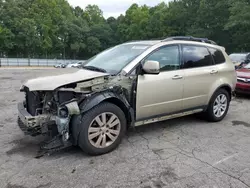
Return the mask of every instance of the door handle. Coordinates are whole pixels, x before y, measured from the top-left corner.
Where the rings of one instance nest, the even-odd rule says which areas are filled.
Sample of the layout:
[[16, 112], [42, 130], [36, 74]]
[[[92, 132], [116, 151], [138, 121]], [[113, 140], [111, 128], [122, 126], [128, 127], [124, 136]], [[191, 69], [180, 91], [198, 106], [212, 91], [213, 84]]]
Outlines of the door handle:
[[218, 70], [213, 70], [209, 73], [211, 74], [215, 74], [218, 73]]
[[171, 78], [174, 80], [182, 79], [183, 77], [179, 75], [175, 75], [175, 76]]

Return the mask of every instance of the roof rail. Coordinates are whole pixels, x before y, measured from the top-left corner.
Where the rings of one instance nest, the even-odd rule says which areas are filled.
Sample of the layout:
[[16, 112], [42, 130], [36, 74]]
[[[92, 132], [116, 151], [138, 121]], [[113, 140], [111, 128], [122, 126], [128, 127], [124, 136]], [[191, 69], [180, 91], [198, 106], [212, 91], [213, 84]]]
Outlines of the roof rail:
[[216, 42], [213, 41], [206, 38], [200, 38], [189, 36], [172, 36], [174, 37], [169, 37], [162, 40], [163, 41], [167, 41], [178, 40], [191, 41], [202, 42], [211, 44], [215, 44], [216, 46]]

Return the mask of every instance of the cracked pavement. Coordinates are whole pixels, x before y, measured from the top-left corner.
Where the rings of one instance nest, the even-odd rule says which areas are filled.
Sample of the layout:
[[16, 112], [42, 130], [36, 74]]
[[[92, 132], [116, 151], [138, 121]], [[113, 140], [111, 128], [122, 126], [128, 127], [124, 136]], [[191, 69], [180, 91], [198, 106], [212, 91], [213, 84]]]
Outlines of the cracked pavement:
[[143, 188], [236, 188], [246, 188], [250, 186], [250, 97], [233, 98], [228, 115], [221, 123], [209, 123], [192, 116], [185, 117], [139, 127], [134, 130], [129, 130], [120, 147], [114, 151], [105, 155], [94, 157], [87, 156], [78, 148], [71, 148], [39, 159], [35, 158], [40, 143], [44, 137], [26, 137], [17, 126], [16, 120], [17, 114], [17, 102], [22, 101], [24, 97], [19, 91], [22, 82], [29, 78], [42, 75], [52, 71], [56, 72], [60, 69], [33, 70], [27, 69], [0, 69], [0, 182], [0, 188], [66, 188], [70, 187], [79, 188], [119, 188], [136, 187]]

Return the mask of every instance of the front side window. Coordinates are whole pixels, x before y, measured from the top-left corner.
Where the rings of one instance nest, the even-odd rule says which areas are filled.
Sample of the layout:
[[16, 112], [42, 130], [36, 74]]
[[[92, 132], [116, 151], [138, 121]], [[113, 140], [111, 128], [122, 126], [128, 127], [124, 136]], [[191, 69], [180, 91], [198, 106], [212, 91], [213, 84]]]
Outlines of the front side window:
[[222, 52], [220, 50], [212, 48], [209, 48], [209, 50], [214, 60], [215, 64], [220, 64], [225, 62], [226, 61], [224, 56]]
[[206, 47], [199, 46], [195, 46], [189, 45], [191, 46], [186, 45], [184, 46], [183, 47], [183, 62], [184, 60], [183, 68], [195, 68], [207, 66], [213, 65], [213, 61], [211, 56], [209, 52]]
[[175, 46], [167, 46], [159, 48], [159, 49], [148, 56], [145, 60], [145, 62], [150, 60], [153, 61], [158, 61], [160, 64], [160, 71], [163, 71], [176, 70], [180, 68], [180, 61], [179, 52], [179, 48], [176, 44]]

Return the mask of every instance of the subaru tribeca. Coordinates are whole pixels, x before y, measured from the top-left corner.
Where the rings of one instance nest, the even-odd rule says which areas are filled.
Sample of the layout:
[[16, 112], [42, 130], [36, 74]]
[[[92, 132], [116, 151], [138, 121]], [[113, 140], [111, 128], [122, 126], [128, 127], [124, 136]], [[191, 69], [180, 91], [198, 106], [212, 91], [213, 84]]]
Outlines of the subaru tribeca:
[[201, 112], [207, 120], [214, 122], [220, 121], [226, 116], [236, 83], [236, 74], [234, 66], [226, 53], [224, 48], [207, 39], [190, 37], [171, 37], [163, 40], [137, 41], [129, 42], [107, 49], [88, 60], [80, 69], [68, 70], [61, 74], [31, 79], [22, 85], [20, 90], [25, 93], [25, 101], [18, 103], [18, 126], [28, 135], [34, 136], [41, 135], [49, 135], [49, 139], [40, 148], [49, 151], [75, 145], [79, 146], [83, 151], [91, 155], [100, 155], [114, 150], [120, 143], [128, 127], [134, 127]]

